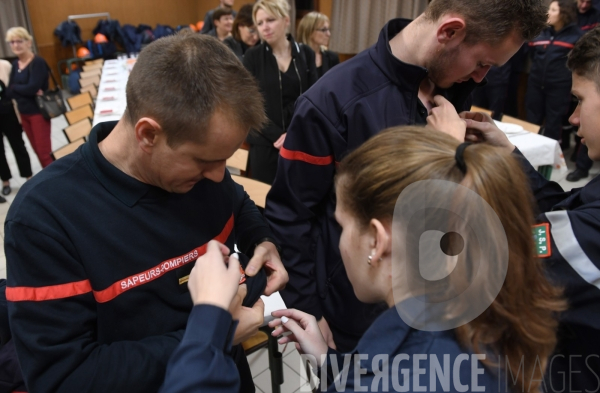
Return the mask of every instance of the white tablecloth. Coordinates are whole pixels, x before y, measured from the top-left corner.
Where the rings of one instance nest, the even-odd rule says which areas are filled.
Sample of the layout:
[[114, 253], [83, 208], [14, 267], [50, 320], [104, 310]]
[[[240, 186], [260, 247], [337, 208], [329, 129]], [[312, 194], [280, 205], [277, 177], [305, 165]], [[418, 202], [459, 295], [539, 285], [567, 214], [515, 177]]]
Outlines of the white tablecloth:
[[[560, 145], [556, 140], [537, 134], [536, 134], [524, 130], [520, 132], [507, 132], [507, 136], [511, 142], [516, 146], [534, 167], [544, 166], [549, 165], [553, 167], [553, 171], [559, 173], [566, 173], [568, 169]], [[502, 129], [502, 123], [497, 122], [499, 127]]]
[[94, 126], [101, 122], [119, 120], [123, 114], [126, 107], [126, 85], [130, 70], [132, 66], [130, 58], [126, 60], [107, 60], [104, 64], [97, 97], [93, 123]]

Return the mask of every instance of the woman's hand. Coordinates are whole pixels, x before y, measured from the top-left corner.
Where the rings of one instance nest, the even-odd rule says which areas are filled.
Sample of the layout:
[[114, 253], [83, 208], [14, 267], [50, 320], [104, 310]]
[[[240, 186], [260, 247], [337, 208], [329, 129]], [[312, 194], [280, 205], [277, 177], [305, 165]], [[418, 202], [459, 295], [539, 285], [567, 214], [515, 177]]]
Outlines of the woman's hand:
[[281, 149], [282, 145], [283, 146], [286, 136], [287, 133], [283, 133], [273, 144], [276, 149]]
[[39, 96], [42, 96], [43, 95], [43, 91], [40, 89], [40, 91], [39, 89], [37, 93], [35, 93]]
[[[194, 304], [210, 304], [228, 310], [238, 290], [240, 278], [240, 265], [236, 253], [234, 257], [228, 258], [229, 250], [225, 245], [213, 240], [208, 243], [207, 248], [207, 252], [196, 261], [195, 265], [190, 274], [188, 286]], [[226, 259], [229, 259], [226, 265]]]
[[276, 317], [273, 321], [269, 322], [269, 327], [276, 328], [272, 333], [273, 336], [278, 336], [288, 331], [293, 333], [278, 340], [278, 344], [284, 344], [290, 342], [294, 342], [298, 351], [303, 354], [312, 355], [319, 363], [322, 355], [327, 355], [328, 347], [314, 316], [295, 309], [285, 309], [273, 312], [272, 315]]

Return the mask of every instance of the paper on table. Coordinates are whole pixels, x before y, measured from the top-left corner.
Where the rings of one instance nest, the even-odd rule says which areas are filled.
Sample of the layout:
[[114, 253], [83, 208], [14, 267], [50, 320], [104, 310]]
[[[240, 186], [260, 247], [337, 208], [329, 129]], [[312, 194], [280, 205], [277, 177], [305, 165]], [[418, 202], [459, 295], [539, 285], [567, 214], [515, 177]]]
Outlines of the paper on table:
[[274, 311], [283, 309], [287, 308], [279, 292], [276, 292], [269, 296], [261, 296], [261, 298], [265, 304], [264, 317], [264, 321], [262, 326], [266, 326], [268, 322], [272, 321], [275, 318], [270, 314]]

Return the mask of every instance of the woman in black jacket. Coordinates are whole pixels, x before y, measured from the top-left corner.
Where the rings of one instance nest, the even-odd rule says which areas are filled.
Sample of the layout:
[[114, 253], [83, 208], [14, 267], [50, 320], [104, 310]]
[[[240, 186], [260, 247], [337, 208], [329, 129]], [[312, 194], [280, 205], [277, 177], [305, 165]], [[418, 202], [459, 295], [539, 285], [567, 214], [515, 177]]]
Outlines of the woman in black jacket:
[[319, 79], [331, 68], [339, 63], [339, 57], [337, 53], [327, 50], [331, 34], [330, 27], [329, 18], [325, 15], [319, 12], [313, 11], [304, 16], [300, 22], [297, 29], [297, 35], [298, 41], [311, 47], [315, 53], [316, 66]]
[[258, 0], [253, 7], [253, 18], [262, 40], [261, 44], [248, 50], [244, 57], [244, 65], [256, 78], [265, 98], [265, 106], [268, 122], [259, 133], [252, 132], [247, 140], [250, 145], [249, 164], [252, 178], [266, 183], [271, 184], [275, 177], [279, 152], [284, 143], [286, 130], [291, 120], [296, 99], [316, 81], [315, 53], [308, 46], [296, 43], [287, 32], [290, 23], [288, 2], [284, 0]]
[[571, 72], [566, 65], [568, 54], [583, 33], [576, 25], [575, 4], [570, 0], [558, 0], [550, 3], [548, 15], [548, 27], [537, 37], [529, 43], [532, 54], [532, 64], [529, 77], [526, 98], [527, 121], [540, 125], [545, 121], [545, 128], [544, 135], [559, 141], [561, 137], [563, 121], [568, 115], [571, 97], [570, 91], [572, 82]]
[[223, 41], [235, 54], [242, 62], [245, 53], [248, 49], [254, 46], [258, 43], [258, 34], [252, 18], [252, 12], [253, 4], [245, 4], [240, 9], [233, 23], [232, 34]]

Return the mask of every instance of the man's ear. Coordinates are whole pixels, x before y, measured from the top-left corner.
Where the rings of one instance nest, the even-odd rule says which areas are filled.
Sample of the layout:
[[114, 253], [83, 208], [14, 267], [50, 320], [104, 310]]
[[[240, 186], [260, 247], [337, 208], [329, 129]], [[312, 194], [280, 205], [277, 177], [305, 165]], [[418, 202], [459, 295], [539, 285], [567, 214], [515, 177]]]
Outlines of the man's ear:
[[441, 23], [439, 25], [436, 33], [438, 42], [445, 45], [449, 44], [453, 42], [457, 44], [461, 43], [464, 39], [466, 35], [466, 23], [464, 19], [460, 17], [442, 17]]
[[142, 150], [148, 153], [154, 148], [159, 138], [164, 136], [164, 132], [161, 126], [153, 118], [144, 117], [139, 119], [135, 126], [135, 134], [138, 144]]

